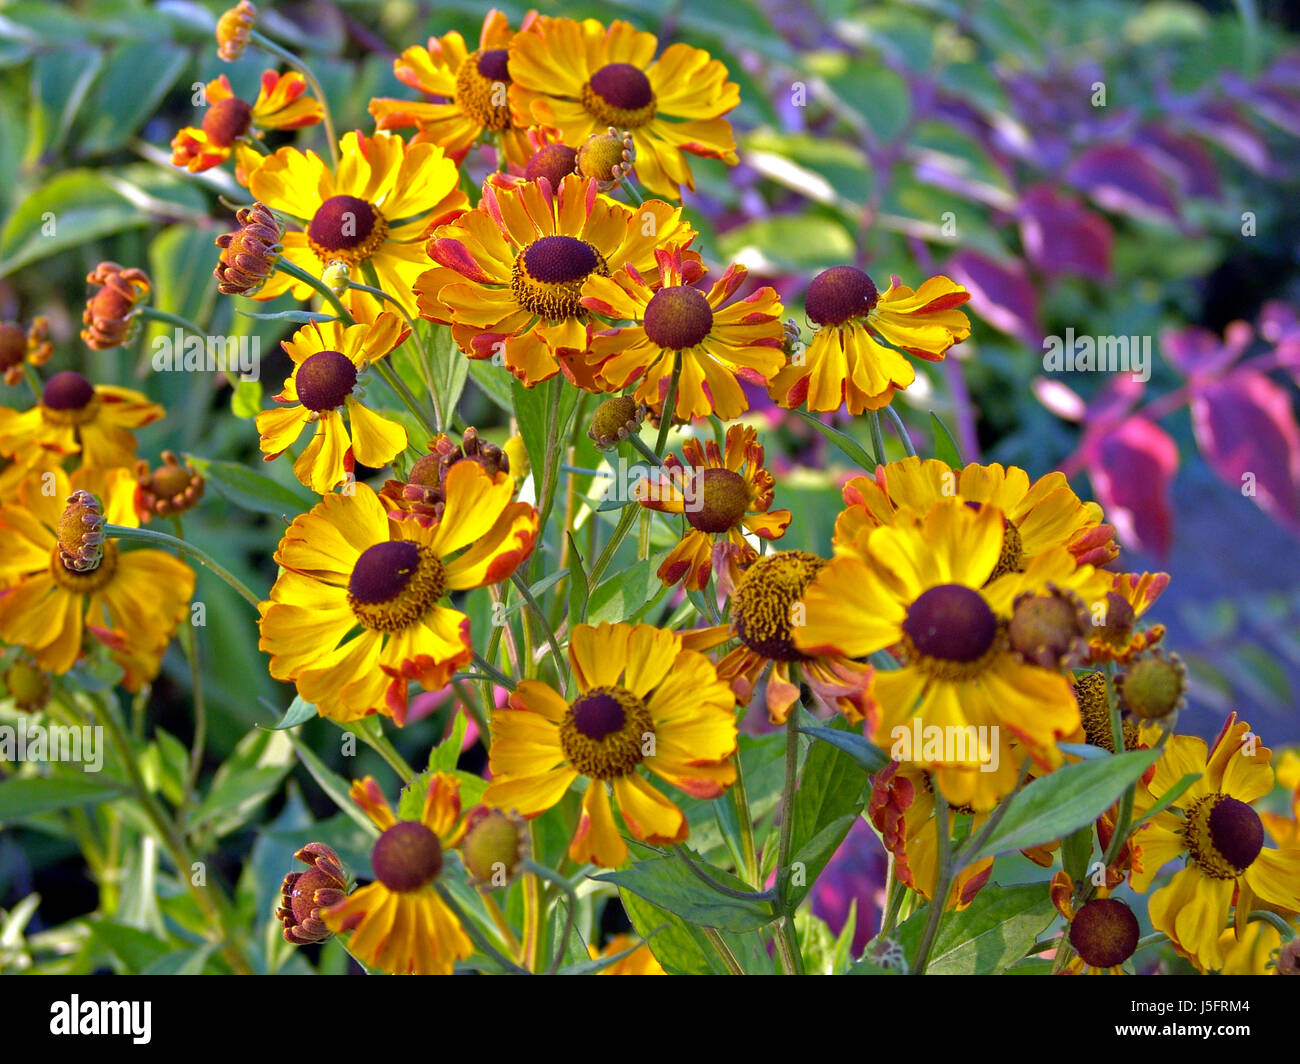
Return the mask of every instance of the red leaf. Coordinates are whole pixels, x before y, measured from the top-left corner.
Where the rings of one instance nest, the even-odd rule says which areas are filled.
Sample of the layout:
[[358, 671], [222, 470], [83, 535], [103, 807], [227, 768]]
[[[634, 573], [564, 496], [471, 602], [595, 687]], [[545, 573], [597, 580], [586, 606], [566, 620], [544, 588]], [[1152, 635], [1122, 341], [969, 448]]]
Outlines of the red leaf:
[[1276, 520], [1300, 536], [1300, 434], [1287, 391], [1256, 370], [1240, 369], [1220, 380], [1197, 387], [1190, 406], [1195, 434], [1203, 455], [1221, 479], [1253, 500]]
[[1061, 194], [1052, 185], [1040, 184], [1025, 190], [1021, 201], [1020, 223], [1022, 240], [1031, 262], [1046, 274], [1069, 272], [1104, 281], [1109, 276], [1113, 233], [1110, 226], [1103, 217], [1089, 210], [1077, 199]]
[[1178, 218], [1178, 208], [1161, 172], [1137, 149], [1126, 145], [1112, 144], [1093, 147], [1076, 158], [1068, 169], [1068, 177], [1075, 186], [1087, 192], [1095, 202], [1106, 209], [1141, 217], [1171, 220]]
[[966, 250], [958, 253], [949, 260], [947, 271], [952, 278], [965, 286], [971, 293], [970, 308], [1000, 331], [1020, 338], [1033, 349], [1042, 351], [1042, 330], [1038, 320], [1037, 295], [1022, 265], [998, 263], [979, 252]]
[[1172, 437], [1152, 421], [1140, 416], [1131, 416], [1113, 427], [1104, 430], [1088, 441], [1086, 460], [1097, 498], [1125, 546], [1151, 552], [1162, 558], [1167, 557], [1172, 541], [1172, 516], [1170, 488], [1178, 466], [1178, 448]]

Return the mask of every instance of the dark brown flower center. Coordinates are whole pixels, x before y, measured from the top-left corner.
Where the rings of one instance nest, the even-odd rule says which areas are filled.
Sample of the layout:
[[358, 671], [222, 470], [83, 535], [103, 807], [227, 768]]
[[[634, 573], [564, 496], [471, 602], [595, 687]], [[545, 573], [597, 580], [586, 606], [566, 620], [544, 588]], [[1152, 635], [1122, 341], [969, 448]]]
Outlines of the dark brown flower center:
[[963, 585], [947, 584], [933, 587], [922, 593], [909, 607], [902, 628], [916, 652], [927, 657], [960, 664], [974, 663], [984, 656], [994, 644], [998, 628], [997, 618], [980, 593]]
[[865, 316], [876, 306], [878, 291], [874, 283], [863, 271], [851, 266], [837, 266], [829, 269], [816, 276], [810, 284], [805, 297], [805, 306], [809, 318], [818, 325], [825, 326], [839, 325], [851, 319]]
[[375, 206], [365, 200], [349, 195], [335, 195], [325, 200], [313, 215], [308, 227], [308, 244], [322, 262], [337, 260], [354, 266], [372, 256], [387, 236], [387, 222]]
[[1121, 595], [1113, 590], [1106, 593], [1105, 600], [1105, 610], [1102, 619], [1103, 623], [1095, 627], [1096, 632], [1103, 640], [1114, 645], [1121, 645], [1127, 641], [1136, 621], [1136, 613], [1133, 606]]
[[745, 572], [732, 598], [733, 629], [745, 645], [762, 657], [776, 661], [801, 661], [807, 658], [793, 645], [792, 626], [797, 623], [796, 608], [817, 573], [827, 561], [804, 551], [785, 551], [763, 556]]
[[693, 480], [691, 497], [687, 499], [684, 510], [686, 519], [694, 529], [714, 534], [726, 532], [738, 525], [748, 509], [750, 498], [748, 486], [742, 476], [728, 469], [709, 467], [696, 472]]
[[401, 821], [386, 830], [375, 844], [371, 857], [373, 871], [380, 881], [393, 892], [406, 893], [416, 891], [434, 881], [443, 867], [442, 847], [435, 833], [422, 823], [414, 821]]
[[614, 685], [589, 689], [572, 703], [561, 725], [560, 736], [562, 749], [570, 762], [579, 772], [595, 780], [604, 780], [626, 775], [653, 753], [654, 729], [652, 718], [644, 702], [625, 688]]
[[1109, 968], [1121, 965], [1131, 957], [1136, 950], [1140, 932], [1138, 920], [1128, 905], [1118, 899], [1100, 898], [1088, 902], [1079, 909], [1070, 925], [1069, 941], [1084, 962], [1095, 968]]
[[547, 179], [553, 190], [558, 188], [564, 177], [575, 172], [577, 153], [575, 149], [563, 144], [551, 144], [537, 151], [528, 161], [525, 167], [524, 177], [531, 182], [543, 177]]
[[251, 123], [252, 109], [248, 103], [237, 97], [231, 97], [216, 102], [209, 107], [202, 122], [202, 127], [208, 138], [215, 145], [225, 148], [231, 147], [238, 138], [246, 133]]
[[626, 63], [612, 63], [597, 70], [583, 89], [582, 99], [589, 112], [606, 124], [626, 129], [637, 128], [653, 118], [656, 101], [652, 87], [646, 74], [636, 66]]
[[349, 581], [349, 593], [358, 603], [375, 604], [391, 601], [407, 588], [419, 564], [419, 547], [411, 541], [391, 541], [373, 545], [362, 554], [355, 565]]
[[446, 592], [446, 579], [443, 567], [431, 550], [404, 539], [375, 544], [365, 550], [355, 564], [349, 580], [348, 600], [354, 614], [363, 625], [373, 630], [390, 632], [402, 630], [415, 623]]
[[46, 384], [42, 394], [42, 404], [48, 409], [62, 412], [77, 411], [85, 408], [93, 399], [95, 395], [94, 389], [90, 382], [82, 375], [73, 371], [64, 371], [53, 375]]
[[583, 316], [585, 312], [580, 302], [583, 281], [594, 272], [608, 276], [608, 268], [602, 256], [592, 245], [575, 237], [557, 235], [540, 238], [529, 245], [515, 260], [512, 278], [512, 291], [521, 306], [544, 320], [553, 321]]
[[487, 129], [497, 131], [509, 130], [512, 125], [506, 92], [511, 82], [508, 65], [508, 51], [504, 49], [489, 49], [470, 54], [459, 70], [456, 81], [455, 99], [462, 111]]
[[599, 261], [597, 252], [589, 243], [570, 236], [547, 236], [533, 242], [523, 253], [525, 266], [532, 277], [544, 283], [556, 284], [585, 279], [596, 267]]
[[688, 286], [675, 286], [662, 289], [651, 298], [644, 313], [644, 326], [647, 337], [658, 346], [667, 350], [681, 350], [693, 347], [707, 337], [713, 325], [713, 312], [705, 296], [695, 288]]
[[508, 60], [509, 54], [507, 49], [489, 49], [479, 52], [477, 60], [477, 69], [481, 75], [491, 81], [510, 83]]
[[341, 405], [351, 393], [357, 382], [357, 369], [351, 360], [340, 352], [332, 350], [322, 350], [309, 356], [299, 365], [295, 379], [299, 399], [305, 408], [318, 412], [331, 410]]
[[1188, 811], [1183, 826], [1183, 836], [1192, 857], [1199, 869], [1212, 878], [1233, 879], [1245, 872], [1253, 863], [1263, 848], [1264, 830], [1259, 816], [1249, 804], [1217, 791], [1196, 801]]

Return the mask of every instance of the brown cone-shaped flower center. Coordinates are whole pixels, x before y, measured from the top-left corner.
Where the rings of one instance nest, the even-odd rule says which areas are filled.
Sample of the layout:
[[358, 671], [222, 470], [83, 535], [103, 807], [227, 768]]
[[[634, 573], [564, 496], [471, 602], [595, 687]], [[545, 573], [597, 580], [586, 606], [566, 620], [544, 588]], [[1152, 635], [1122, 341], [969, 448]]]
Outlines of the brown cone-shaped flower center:
[[747, 511], [750, 501], [749, 489], [743, 477], [729, 469], [709, 467], [698, 471], [693, 478], [691, 494], [685, 505], [684, 514], [689, 524], [700, 531], [715, 534], [725, 532], [737, 526]]
[[1124, 707], [1137, 716], [1147, 720], [1165, 717], [1180, 705], [1185, 689], [1185, 668], [1176, 656], [1165, 657], [1157, 653], [1131, 662], [1116, 681]]
[[58, 551], [66, 568], [76, 573], [86, 573], [98, 568], [104, 556], [104, 539], [102, 529], [104, 518], [101, 506], [95, 496], [83, 490], [77, 490], [69, 497], [57, 523]]
[[1223, 793], [1214, 793], [1201, 798], [1188, 810], [1182, 832], [1192, 857], [1203, 872], [1212, 878], [1229, 879], [1235, 878], [1251, 866], [1263, 848], [1264, 830], [1259, 816], [1250, 805]]
[[805, 297], [805, 305], [808, 316], [814, 323], [823, 326], [836, 326], [854, 318], [865, 317], [875, 306], [878, 299], [878, 291], [874, 283], [863, 271], [851, 266], [839, 266], [828, 269], [816, 276], [810, 284]]
[[1136, 949], [1140, 933], [1139, 923], [1129, 906], [1118, 899], [1100, 898], [1088, 902], [1079, 909], [1070, 925], [1068, 940], [1085, 963], [1095, 968], [1109, 968], [1121, 965], [1133, 956]]
[[478, 806], [466, 816], [466, 831], [459, 848], [465, 867], [478, 886], [505, 887], [517, 871], [519, 865], [529, 851], [526, 821], [517, 815], [501, 810]]
[[0, 326], [0, 372], [7, 370], [23, 362], [27, 353], [27, 335], [21, 327], [13, 323], [3, 322]]
[[654, 727], [649, 711], [643, 701], [621, 686], [591, 688], [571, 704], [560, 728], [561, 747], [573, 767], [590, 778], [600, 780], [610, 779], [629, 774], [653, 751]]
[[557, 235], [540, 238], [532, 243], [515, 259], [512, 278], [512, 291], [521, 306], [545, 320], [553, 321], [586, 315], [580, 303], [583, 282], [592, 273], [608, 276], [608, 268], [601, 254], [590, 243], [573, 237]]
[[52, 376], [46, 384], [42, 394], [42, 405], [50, 410], [69, 413], [83, 410], [89, 406], [95, 397], [95, 392], [91, 383], [82, 375], [73, 371], [63, 371]]
[[504, 49], [489, 49], [472, 53], [461, 67], [457, 75], [455, 98], [462, 111], [486, 128], [495, 131], [503, 131], [511, 128], [510, 111], [507, 99], [507, 91], [511, 81], [508, 64], [508, 51]]
[[652, 87], [646, 74], [636, 66], [626, 63], [612, 63], [597, 70], [582, 90], [582, 102], [589, 112], [605, 124], [630, 129], [645, 125], [654, 115], [656, 101]]
[[902, 626], [905, 635], [917, 653], [926, 657], [963, 665], [977, 662], [993, 647], [998, 631], [997, 618], [980, 593], [963, 585], [947, 584], [933, 587], [922, 593], [910, 606]]
[[308, 244], [322, 262], [341, 261], [351, 267], [369, 258], [383, 242], [387, 234], [387, 222], [375, 206], [365, 200], [350, 195], [335, 195], [325, 200], [313, 215], [308, 227]]
[[651, 298], [644, 313], [644, 329], [651, 342], [666, 350], [680, 350], [696, 346], [708, 336], [713, 324], [713, 312], [705, 296], [695, 288], [688, 286], [675, 286], [662, 289]]
[[400, 540], [375, 544], [365, 550], [355, 564], [349, 580], [348, 599], [355, 616], [368, 628], [381, 631], [399, 631], [415, 623], [446, 592], [446, 580], [442, 565], [429, 549], [408, 541]]
[[[1116, 753], [1111, 716], [1111, 706], [1108, 694], [1105, 674], [1098, 669], [1079, 674], [1073, 679], [1073, 689], [1078, 706], [1087, 743]], [[1121, 726], [1125, 750], [1133, 750], [1139, 746], [1141, 735], [1138, 723], [1131, 719], [1123, 719]]]
[[1080, 604], [1061, 593], [1021, 597], [1015, 604], [1008, 630], [1011, 646], [1028, 662], [1047, 668], [1058, 668], [1080, 644], [1084, 635]]
[[622, 136], [616, 133], [602, 133], [590, 135], [578, 150], [575, 162], [576, 170], [582, 177], [606, 183], [618, 180], [619, 173], [614, 170], [627, 162], [628, 149]]
[[413, 892], [433, 882], [441, 870], [443, 862], [442, 847], [436, 834], [422, 823], [414, 821], [401, 821], [386, 830], [375, 844], [371, 856], [372, 868], [377, 878], [390, 890], [401, 893]]
[[1105, 607], [1102, 624], [1095, 625], [1094, 630], [1104, 641], [1118, 646], [1126, 642], [1136, 622], [1136, 612], [1128, 600], [1115, 591], [1108, 591], [1104, 599]]
[[351, 393], [357, 382], [357, 368], [349, 358], [340, 352], [332, 350], [322, 350], [309, 356], [299, 365], [295, 377], [296, 388], [302, 405], [310, 410], [319, 412], [331, 410], [341, 405]]
[[596, 408], [587, 434], [600, 449], [608, 449], [637, 429], [645, 413], [644, 408], [631, 396], [617, 396], [604, 401]]
[[793, 645], [792, 626], [801, 620], [795, 613], [805, 592], [826, 561], [810, 553], [795, 550], [774, 553], [762, 557], [746, 570], [732, 598], [732, 614], [734, 630], [743, 643], [758, 655], [773, 661], [800, 661], [808, 659]]
[[542, 148], [529, 159], [525, 167], [524, 176], [528, 181], [535, 181], [544, 176], [548, 180], [553, 190], [558, 188], [564, 177], [575, 172], [577, 151], [564, 144], [554, 144]]
[[231, 147], [238, 138], [246, 133], [251, 123], [252, 109], [248, 103], [237, 97], [229, 97], [211, 105], [204, 116], [202, 127], [208, 138], [214, 145], [225, 148]]
[[406, 478], [406, 483], [424, 487], [436, 488], [441, 487], [442, 482], [443, 456], [438, 454], [427, 454], [422, 456], [414, 462]]

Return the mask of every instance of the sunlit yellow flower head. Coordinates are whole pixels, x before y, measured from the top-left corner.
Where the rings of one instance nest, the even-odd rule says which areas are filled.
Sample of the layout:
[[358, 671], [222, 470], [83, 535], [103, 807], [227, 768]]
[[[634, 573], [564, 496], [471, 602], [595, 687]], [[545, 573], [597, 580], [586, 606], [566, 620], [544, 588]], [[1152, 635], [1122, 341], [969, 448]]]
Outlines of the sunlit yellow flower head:
[[641, 942], [638, 946], [638, 940], [629, 934], [619, 934], [611, 937], [602, 949], [598, 949], [594, 944], [588, 947], [589, 956], [593, 959], [601, 959], [627, 954], [614, 963], [599, 970], [599, 975], [663, 975], [667, 974], [653, 953], [648, 942]]
[[1236, 931], [1242, 932], [1251, 911], [1267, 906], [1300, 913], [1300, 848], [1267, 849], [1264, 825], [1252, 804], [1272, 792], [1275, 780], [1269, 747], [1232, 713], [1211, 749], [1200, 737], [1171, 736], [1147, 786], [1152, 802], [1171, 790], [1187, 774], [1200, 776], [1171, 806], [1140, 826], [1133, 839], [1134, 853], [1130, 883], [1135, 891], [1145, 892], [1163, 865], [1182, 856], [1184, 865], [1167, 884], [1151, 895], [1148, 905], [1152, 926], [1168, 935], [1176, 948], [1202, 970], [1223, 968], [1225, 959], [1220, 937], [1234, 905]]
[[593, 133], [603, 133], [611, 126], [630, 132], [635, 146], [637, 178], [653, 193], [677, 199], [682, 185], [695, 188], [685, 153], [736, 163], [735, 142], [730, 124], [723, 116], [739, 104], [739, 87], [728, 79], [726, 67], [703, 50], [681, 43], [671, 44], [656, 61], [657, 37], [618, 20], [607, 27], [597, 21], [542, 17], [514, 38], [510, 46], [511, 100], [517, 125], [539, 124], [557, 129], [565, 143], [577, 149]]
[[[442, 146], [450, 156], [459, 162], [480, 138], [495, 138], [509, 163], [524, 167], [534, 150], [526, 135], [528, 123], [518, 127], [513, 122], [508, 97], [511, 79], [508, 48], [515, 35], [505, 14], [493, 8], [485, 16], [477, 48], [472, 51], [457, 30], [428, 40], [428, 47], [414, 46], [405, 50], [394, 62], [394, 75], [404, 84], [421, 93], [439, 98], [440, 102], [377, 98], [370, 100], [369, 111], [380, 130], [417, 127], [414, 143], [429, 142]], [[537, 16], [533, 12], [524, 17], [521, 30], [526, 30]]]
[[182, 128], [172, 140], [172, 163], [193, 172], [200, 172], [219, 165], [229, 158], [236, 143], [241, 137], [260, 136], [260, 130], [288, 130], [304, 128], [322, 121], [321, 104], [305, 94], [307, 86], [304, 76], [296, 71], [280, 74], [273, 70], [263, 72], [258, 96], [252, 104], [235, 95], [226, 75], [222, 74], [203, 88], [207, 108], [200, 126]]
[[39, 403], [25, 413], [0, 406], [0, 455], [15, 458], [20, 464], [31, 465], [38, 459], [37, 449], [58, 456], [80, 454], [82, 465], [103, 467], [134, 466], [137, 440], [130, 430], [150, 424], [164, 416], [163, 408], [136, 391], [109, 385], [93, 385], [76, 371], [63, 371], [46, 380]]
[[[468, 199], [460, 189], [457, 167], [441, 148], [431, 144], [407, 145], [399, 135], [381, 132], [369, 138], [352, 131], [340, 139], [341, 159], [337, 174], [315, 153], [286, 146], [264, 160], [248, 175], [249, 190], [264, 206], [298, 221], [283, 237], [283, 257], [319, 278], [331, 262], [344, 262], [358, 282], [381, 288], [411, 315], [417, 310], [411, 284], [428, 265], [423, 246], [427, 230], [468, 207]], [[272, 275], [254, 297], [265, 301], [292, 289], [295, 299], [307, 300], [314, 292], [309, 286], [281, 272]], [[342, 300], [358, 320], [373, 320], [385, 307], [378, 297], [348, 289]]]
[[688, 838], [687, 820], [679, 807], [647, 781], [638, 770], [645, 769], [695, 798], [719, 797], [735, 779], [736, 730], [733, 694], [704, 655], [684, 648], [679, 634], [645, 625], [605, 624], [575, 627], [568, 654], [578, 691], [571, 703], [545, 682], [525, 680], [512, 693], [507, 708], [493, 713], [490, 765], [493, 776], [483, 802], [533, 818], [556, 804], [580, 776], [587, 780], [580, 821], [568, 851], [572, 860], [610, 867], [621, 865], [628, 855], [614, 818], [609, 791], [630, 834], [653, 845], [680, 842]]
[[440, 521], [428, 524], [411, 520], [392, 521], [373, 489], [357, 483], [354, 494], [331, 494], [291, 524], [273, 557], [284, 570], [261, 607], [261, 649], [271, 654], [270, 673], [276, 679], [294, 682], [303, 699], [316, 705], [320, 714], [348, 722], [376, 712], [405, 723], [409, 682], [416, 681], [429, 691], [441, 688], [472, 656], [468, 617], [442, 602], [451, 593], [504, 581], [531, 552], [537, 528], [537, 512], [528, 504], [511, 502], [513, 485], [507, 473], [491, 477], [472, 462], [457, 463], [445, 481], [446, 504]]
[[459, 780], [446, 773], [435, 773], [430, 781], [419, 820], [398, 820], [373, 777], [352, 783], [351, 796], [381, 832], [370, 854], [375, 881], [352, 892], [342, 903], [320, 910], [320, 919], [334, 933], [350, 934], [348, 950], [365, 963], [388, 974], [446, 975], [452, 972], [455, 962], [472, 956], [473, 946], [456, 916], [438, 894], [437, 884], [444, 867], [444, 851], [456, 844], [464, 827], [460, 816]]
[[716, 537], [725, 537], [741, 553], [740, 564], [747, 565], [757, 558], [757, 553], [744, 537], [748, 533], [772, 541], [782, 536], [792, 517], [789, 510], [769, 510], [774, 497], [775, 479], [764, 467], [764, 447], [758, 442], [755, 428], [735, 424], [728, 429], [724, 453], [712, 439], [702, 447], [697, 439], [685, 440], [682, 450], [685, 462], [670, 454], [654, 479], [641, 480], [635, 488], [636, 500], [649, 509], [683, 515], [689, 529], [658, 569], [658, 576], [667, 586], [681, 582], [688, 589], [704, 590], [712, 571], [712, 554]]
[[[770, 383], [770, 394], [784, 408], [804, 406], [811, 411], [835, 411], [844, 406], [854, 416], [889, 405], [895, 390], [907, 388], [915, 379], [915, 370], [900, 351], [931, 361], [941, 361], [950, 347], [967, 339], [971, 329], [966, 315], [957, 309], [970, 299], [967, 290], [944, 276], [931, 277], [916, 290], [892, 280], [886, 292], [880, 294], [870, 278], [855, 267], [839, 265], [814, 277], [804, 298], [807, 315], [816, 328], [811, 344], [795, 353], [790, 362]], [[881, 338], [894, 347], [883, 346]]]
[[[933, 897], [939, 869], [939, 845], [933, 782], [927, 773], [911, 764], [893, 761], [874, 776], [867, 814], [894, 860], [893, 867], [895, 878], [928, 900]], [[946, 907], [959, 910], [967, 908], [991, 877], [993, 858], [985, 858], [965, 866], [953, 883]], [[953, 813], [971, 815], [969, 830], [976, 834], [988, 818], [988, 813], [957, 809]]]
[[784, 364], [782, 306], [775, 290], [764, 286], [743, 299], [731, 300], [748, 276], [745, 267], [733, 264], [705, 293], [691, 283], [700, 275], [695, 263], [683, 258], [679, 248], [660, 248], [654, 253], [659, 267], [655, 284], [630, 267], [608, 277], [593, 275], [583, 284], [583, 306], [612, 321], [628, 320], [632, 325], [597, 331], [591, 341], [591, 358], [608, 390], [622, 390], [636, 384], [635, 399], [658, 409], [665, 403], [675, 361], [680, 360], [681, 369], [674, 407], [675, 417], [686, 420], [715, 413], [724, 420], [736, 419], [749, 408], [739, 381], [764, 385]]
[[860, 554], [843, 554], [828, 562], [804, 597], [806, 624], [793, 628], [794, 645], [810, 653], [836, 652], [855, 658], [892, 648], [905, 662], [899, 670], [876, 669], [871, 693], [880, 710], [873, 737], [887, 747], [896, 728], [966, 726], [999, 730], [983, 733], [998, 739], [998, 757], [982, 760], [974, 750], [921, 757], [950, 803], [987, 811], [1015, 786], [1019, 765], [1026, 755], [1047, 770], [1061, 763], [1055, 743], [1079, 729], [1080, 716], [1069, 682], [1060, 670], [1030, 664], [1013, 651], [1007, 632], [1017, 598], [1056, 587], [1090, 602], [1109, 581], [1109, 575], [1078, 565], [1064, 546], [1039, 555], [1021, 572], [996, 573], [1003, 542], [1003, 515], [991, 504], [974, 509], [957, 497], [937, 500], [926, 512], [899, 511], [894, 524], [873, 530]]
[[1108, 888], [1102, 887], [1088, 900], [1077, 906], [1074, 899], [1075, 885], [1064, 871], [1058, 871], [1051, 882], [1049, 889], [1054, 905], [1067, 922], [1065, 939], [1073, 953], [1065, 969], [1069, 974], [1101, 975], [1105, 974], [1118, 975], [1125, 974], [1123, 966], [1136, 952], [1140, 936], [1140, 923], [1127, 902], [1109, 896]]
[[347, 327], [338, 321], [306, 324], [282, 345], [293, 361], [293, 370], [275, 401], [284, 406], [260, 413], [255, 421], [261, 436], [258, 444], [268, 461], [280, 456], [297, 440], [306, 424], [316, 425], [312, 441], [293, 464], [299, 481], [321, 495], [348, 481], [357, 461], [370, 468], [383, 468], [405, 449], [408, 437], [403, 426], [370, 411], [357, 396], [363, 371], [401, 344], [409, 332], [394, 313], [383, 312], [371, 323]]
[[[0, 507], [0, 529], [5, 544], [0, 563], [0, 642], [27, 648], [40, 668], [59, 675], [76, 665], [87, 632], [109, 648], [112, 657], [124, 670], [123, 686], [134, 692], [157, 675], [165, 648], [187, 613], [194, 584], [193, 570], [167, 552], [150, 549], [123, 550], [100, 531], [105, 523], [138, 527], [134, 506], [135, 481], [129, 469], [80, 469], [70, 478], [60, 469], [52, 470], [54, 492], [46, 492], [44, 476], [33, 477], [19, 486], [17, 500]], [[91, 494], [86, 488], [94, 488], [105, 501]]]
[[[589, 390], [601, 390], [586, 357], [591, 329], [590, 312], [581, 302], [584, 281], [593, 276], [608, 276], [629, 265], [654, 285], [661, 281], [655, 249], [666, 242], [687, 247], [696, 236], [679, 209], [654, 199], [635, 209], [598, 193], [595, 184], [571, 174], [554, 191], [548, 183], [487, 181], [478, 207], [435, 231], [427, 252], [437, 265], [416, 282], [420, 313], [430, 320], [449, 324], [460, 349], [472, 359], [495, 358], [529, 387], [563, 370], [572, 381]], [[683, 251], [683, 259], [692, 262], [698, 270], [699, 255]]]

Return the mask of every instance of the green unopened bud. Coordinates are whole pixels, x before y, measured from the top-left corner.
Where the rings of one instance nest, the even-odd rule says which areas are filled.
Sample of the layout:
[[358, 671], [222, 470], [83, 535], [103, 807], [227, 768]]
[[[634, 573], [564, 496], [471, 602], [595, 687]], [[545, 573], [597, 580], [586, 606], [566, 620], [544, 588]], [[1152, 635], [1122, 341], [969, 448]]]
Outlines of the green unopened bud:
[[597, 407], [590, 424], [588, 435], [600, 450], [609, 450], [638, 430], [647, 413], [646, 404], [638, 403], [632, 396], [618, 396], [606, 400]]
[[51, 692], [51, 684], [48, 675], [43, 671], [24, 661], [19, 660], [14, 662], [4, 674], [4, 683], [9, 695], [19, 709], [32, 713], [39, 712], [48, 703]]
[[520, 866], [529, 856], [529, 839], [526, 821], [516, 813], [480, 806], [469, 811], [466, 820], [466, 829], [460, 848], [463, 862], [472, 883], [481, 889], [495, 889], [507, 886], [517, 876]]
[[1116, 680], [1117, 691], [1125, 709], [1143, 719], [1150, 720], [1162, 718], [1183, 706], [1186, 687], [1186, 669], [1176, 655], [1154, 651], [1132, 661]]

